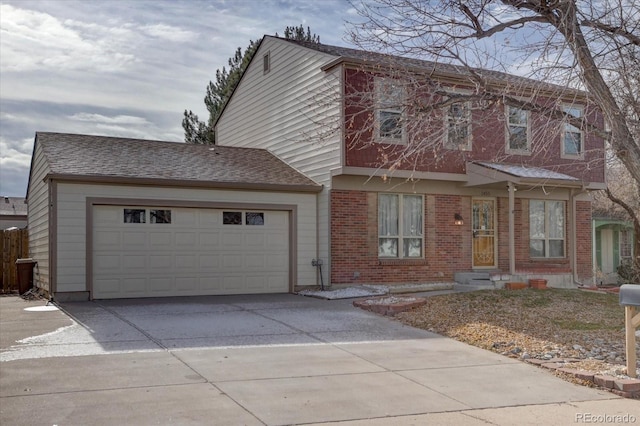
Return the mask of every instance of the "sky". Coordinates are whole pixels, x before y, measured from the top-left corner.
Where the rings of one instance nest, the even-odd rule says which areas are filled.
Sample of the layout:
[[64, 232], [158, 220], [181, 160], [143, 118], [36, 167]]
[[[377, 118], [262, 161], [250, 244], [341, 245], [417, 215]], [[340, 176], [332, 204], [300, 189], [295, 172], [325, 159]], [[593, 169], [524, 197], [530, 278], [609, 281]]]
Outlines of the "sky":
[[346, 0], [81, 0], [0, 0], [0, 196], [25, 197], [35, 134], [37, 131], [88, 134], [183, 142], [184, 135], [181, 125], [184, 109], [192, 110], [203, 120], [209, 117], [203, 102], [208, 82], [214, 79], [216, 70], [222, 68], [238, 47], [245, 49], [252, 40], [277, 33], [282, 36], [287, 26], [307, 25], [325, 44], [350, 46], [345, 37], [349, 23], [359, 18]]

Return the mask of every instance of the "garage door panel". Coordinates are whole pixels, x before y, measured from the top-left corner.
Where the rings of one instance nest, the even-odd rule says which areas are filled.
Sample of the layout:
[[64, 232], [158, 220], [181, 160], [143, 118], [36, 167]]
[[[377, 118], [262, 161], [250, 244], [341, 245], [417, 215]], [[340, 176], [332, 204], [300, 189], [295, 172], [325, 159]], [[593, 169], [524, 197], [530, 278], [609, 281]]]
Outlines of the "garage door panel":
[[225, 231], [221, 233], [221, 242], [225, 249], [242, 248], [244, 244], [242, 244], [244, 236], [242, 232], [236, 231]]
[[175, 280], [175, 289], [178, 291], [195, 291], [199, 289], [199, 280], [196, 276], [190, 277], [182, 277], [178, 276]]
[[130, 230], [123, 233], [122, 238], [122, 244], [127, 247], [131, 248], [136, 247], [141, 248], [145, 248], [147, 244], [147, 235], [145, 232], [137, 231]]
[[[223, 224], [223, 210], [167, 207], [149, 208], [117, 206], [95, 206], [94, 211], [93, 252], [93, 298], [104, 298], [149, 297], [190, 295], [242, 294], [270, 292], [287, 292], [289, 280], [288, 212], [274, 211], [263, 211], [264, 225], [246, 225], [243, 212], [243, 223], [239, 225]], [[147, 210], [144, 223], [125, 223], [123, 209]], [[150, 210], [171, 210], [169, 223], [151, 223]]]
[[199, 268], [205, 270], [215, 270], [219, 269], [220, 258], [219, 255], [209, 254], [211, 255], [199, 255]]
[[165, 254], [161, 255], [148, 255], [148, 265], [151, 269], [156, 271], [160, 270], [164, 270], [171, 271], [173, 268], [173, 255], [169, 254]]
[[94, 217], [95, 223], [108, 224], [119, 224], [121, 219], [122, 210], [118, 207], [102, 207], [99, 209], [94, 210]]
[[165, 277], [148, 277], [147, 282], [148, 290], [152, 293], [157, 293], [170, 292], [173, 287], [173, 278]]
[[146, 281], [147, 281], [145, 277], [127, 277], [121, 279], [120, 288], [120, 292], [125, 295], [131, 295], [136, 293], [141, 294], [146, 294]]
[[241, 292], [243, 287], [243, 283], [244, 279], [240, 276], [223, 276], [222, 281], [223, 289], [227, 292]]
[[120, 255], [117, 254], [113, 255], [103, 255], [95, 255], [93, 264], [95, 271], [100, 272], [105, 271], [107, 272], [115, 270], [120, 270]]
[[205, 250], [213, 248], [216, 248], [220, 246], [220, 241], [219, 236], [217, 232], [207, 232], [203, 231], [200, 235], [200, 243], [201, 249]]
[[175, 245], [180, 248], [193, 249], [197, 246], [198, 242], [198, 235], [193, 232], [185, 232], [187, 231], [180, 232], [176, 231], [174, 234], [175, 241]]
[[188, 255], [177, 254], [175, 257], [175, 266], [177, 270], [183, 270], [187, 269], [188, 271], [193, 273], [196, 269], [197, 262], [198, 260], [198, 256], [194, 254]]
[[94, 241], [95, 245], [104, 249], [119, 249], [121, 245], [121, 236], [120, 232], [100, 231], [102, 232], [94, 232]]
[[165, 250], [172, 251], [174, 250], [173, 241], [173, 233], [169, 232], [153, 232], [149, 234], [149, 242], [154, 249], [159, 250]]

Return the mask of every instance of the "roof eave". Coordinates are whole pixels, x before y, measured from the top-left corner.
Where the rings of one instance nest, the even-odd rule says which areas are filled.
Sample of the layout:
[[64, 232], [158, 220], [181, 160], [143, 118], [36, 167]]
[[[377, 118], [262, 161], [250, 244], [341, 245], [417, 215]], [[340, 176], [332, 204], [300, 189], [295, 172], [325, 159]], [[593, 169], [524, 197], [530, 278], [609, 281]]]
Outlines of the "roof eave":
[[317, 193], [323, 190], [323, 185], [313, 184], [282, 184], [253, 182], [221, 181], [207, 181], [181, 180], [154, 178], [146, 178], [115, 176], [104, 176], [57, 174], [52, 173], [47, 175], [44, 179], [46, 181], [54, 180], [60, 182], [79, 183], [102, 184], [129, 185], [151, 186], [178, 187], [203, 188], [210, 189], [233, 189], [266, 191], [285, 192], [300, 192]]

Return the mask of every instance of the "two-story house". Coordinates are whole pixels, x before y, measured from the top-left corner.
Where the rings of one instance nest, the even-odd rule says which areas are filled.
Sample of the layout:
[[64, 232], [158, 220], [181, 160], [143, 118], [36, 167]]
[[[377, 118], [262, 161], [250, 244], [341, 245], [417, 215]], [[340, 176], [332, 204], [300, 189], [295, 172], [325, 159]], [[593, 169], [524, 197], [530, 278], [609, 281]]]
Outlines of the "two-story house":
[[[592, 277], [592, 244], [590, 190], [604, 188], [603, 141], [586, 132], [578, 119], [599, 125], [602, 119], [583, 93], [504, 74], [477, 70], [471, 75], [460, 68], [373, 54], [356, 50], [265, 36], [215, 126], [217, 146], [43, 132], [36, 133], [27, 195], [30, 255], [36, 262], [34, 284], [59, 300], [292, 292], [303, 286], [328, 285], [443, 283], [478, 275], [506, 280], [547, 279], [551, 286], [573, 286]], [[475, 74], [492, 88], [493, 96], [474, 97]], [[570, 114], [546, 117], [551, 105]]]
[[[589, 191], [604, 188], [604, 141], [583, 130], [576, 122], [549, 118], [546, 109], [556, 108], [601, 127], [602, 119], [582, 92], [501, 73], [474, 70], [475, 76], [462, 68], [388, 56], [351, 49], [266, 36], [215, 125], [217, 139], [221, 145], [265, 148], [324, 187], [318, 195], [318, 256], [323, 262], [323, 281], [334, 285], [368, 283], [424, 283], [465, 279], [465, 273], [480, 272], [489, 277], [522, 281], [532, 277], [547, 279], [550, 286], [571, 287], [592, 277], [591, 209]], [[494, 96], [472, 97], [478, 78], [490, 87]]]

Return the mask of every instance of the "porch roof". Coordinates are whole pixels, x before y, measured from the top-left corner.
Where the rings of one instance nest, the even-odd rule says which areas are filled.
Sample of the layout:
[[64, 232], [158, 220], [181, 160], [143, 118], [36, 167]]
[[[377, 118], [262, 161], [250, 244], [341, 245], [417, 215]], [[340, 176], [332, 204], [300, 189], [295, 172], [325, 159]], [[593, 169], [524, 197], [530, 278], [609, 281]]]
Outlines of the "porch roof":
[[581, 179], [561, 173], [538, 167], [511, 164], [482, 162], [468, 162], [466, 167], [468, 180], [465, 186], [478, 186], [496, 184], [506, 182], [511, 182], [518, 185], [549, 185], [565, 187], [583, 187], [584, 183]]

